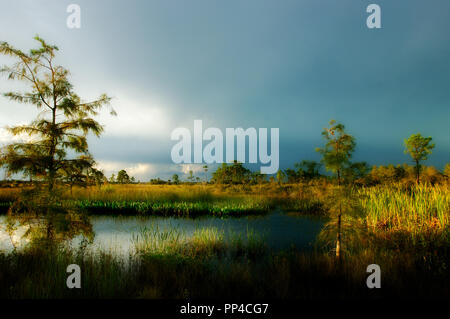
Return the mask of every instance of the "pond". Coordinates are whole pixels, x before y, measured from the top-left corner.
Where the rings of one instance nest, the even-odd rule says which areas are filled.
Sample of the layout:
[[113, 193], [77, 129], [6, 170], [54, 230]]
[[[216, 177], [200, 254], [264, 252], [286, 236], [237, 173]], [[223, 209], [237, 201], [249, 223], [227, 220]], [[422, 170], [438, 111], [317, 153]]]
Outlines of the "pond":
[[[307, 216], [294, 213], [286, 213], [277, 210], [269, 214], [260, 216], [250, 216], [221, 218], [206, 216], [194, 218], [163, 217], [153, 216], [92, 216], [91, 220], [95, 234], [94, 241], [90, 247], [127, 255], [134, 251], [133, 237], [140, 233], [142, 229], [156, 227], [161, 230], [173, 228], [180, 231], [186, 236], [192, 235], [194, 231], [204, 228], [214, 228], [223, 232], [224, 240], [236, 235], [246, 238], [248, 231], [263, 238], [268, 246], [276, 250], [287, 249], [294, 245], [297, 249], [308, 250], [312, 249], [314, 243], [326, 220], [316, 216]], [[0, 232], [0, 250], [12, 250], [11, 240], [2, 228]], [[0, 216], [0, 225], [4, 225], [5, 216]], [[20, 229], [13, 240], [18, 240], [21, 234]], [[74, 240], [72, 245], [77, 246], [80, 240]]]

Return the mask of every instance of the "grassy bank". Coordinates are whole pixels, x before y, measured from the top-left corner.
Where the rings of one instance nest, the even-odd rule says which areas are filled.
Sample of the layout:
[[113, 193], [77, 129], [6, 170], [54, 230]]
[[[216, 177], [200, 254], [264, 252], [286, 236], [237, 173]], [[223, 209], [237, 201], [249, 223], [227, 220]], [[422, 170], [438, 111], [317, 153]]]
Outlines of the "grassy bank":
[[[329, 183], [317, 182], [318, 183], [298, 184], [228, 185], [155, 185], [143, 184], [127, 185], [111, 184], [98, 187], [74, 188], [72, 192], [67, 191], [63, 196], [63, 200], [69, 201], [93, 214], [118, 214], [131, 215], [135, 214], [192, 216], [205, 214], [218, 215], [240, 215], [265, 213], [278, 206], [287, 211], [294, 211], [309, 214], [327, 214], [327, 206], [336, 199], [330, 196], [335, 186]], [[420, 231], [424, 228], [442, 229], [448, 227], [449, 221], [450, 198], [449, 185], [415, 185], [406, 187], [400, 184], [391, 184], [368, 187], [358, 187], [353, 190], [353, 195], [364, 212], [369, 226], [393, 230]], [[4, 213], [20, 193], [21, 188], [0, 188], [0, 210]]]
[[147, 215], [170, 216], [196, 216], [201, 215], [224, 216], [238, 216], [254, 214], [264, 214], [271, 210], [271, 204], [262, 199], [244, 199], [242, 200], [228, 200], [209, 202], [205, 202], [199, 201], [195, 202], [175, 201], [176, 202], [159, 200], [155, 201], [116, 201], [88, 200], [76, 200], [72, 202], [77, 206], [86, 210], [91, 214], [100, 214], [107, 215], [112, 213], [123, 215]]
[[[449, 252], [441, 249], [436, 255], [428, 253], [421, 255], [408, 249], [400, 252], [378, 244], [378, 249], [355, 249], [339, 263], [332, 255], [321, 251], [306, 253], [293, 249], [281, 252], [272, 252], [258, 235], [250, 232], [243, 238], [236, 236], [233, 240], [225, 242], [220, 231], [211, 227], [196, 231], [191, 238], [186, 238], [176, 229], [147, 229], [137, 234], [134, 241], [136, 252], [126, 260], [108, 252], [37, 245], [10, 254], [0, 253], [0, 298], [226, 298], [297, 298], [304, 299], [327, 298], [337, 299], [357, 298], [389, 298], [448, 297], [449, 274], [444, 265]], [[379, 264], [382, 270], [382, 289], [368, 289], [366, 285], [366, 266], [373, 263]], [[68, 289], [66, 285], [66, 266], [73, 263], [78, 264], [82, 271], [82, 289]]]
[[[61, 199], [73, 204], [91, 214], [116, 215], [114, 214], [129, 215], [193, 216], [202, 215], [227, 216], [237, 216], [266, 213], [279, 206], [286, 210], [302, 212], [312, 214], [323, 214], [323, 206], [319, 199], [314, 199], [313, 194], [307, 193], [304, 185], [255, 185], [251, 186], [243, 185], [147, 185], [143, 184], [127, 185], [110, 184], [99, 187], [95, 186], [84, 188], [74, 188], [71, 192], [66, 191]], [[0, 212], [5, 213], [14, 200], [20, 195], [21, 189], [17, 188], [10, 189], [0, 188]]]

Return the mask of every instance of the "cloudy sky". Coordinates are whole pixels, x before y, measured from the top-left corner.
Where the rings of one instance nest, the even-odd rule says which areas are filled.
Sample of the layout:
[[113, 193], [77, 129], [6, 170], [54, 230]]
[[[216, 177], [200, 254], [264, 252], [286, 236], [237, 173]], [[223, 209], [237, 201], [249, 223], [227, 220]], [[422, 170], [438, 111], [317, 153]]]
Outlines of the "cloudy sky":
[[[37, 34], [60, 48], [58, 62], [71, 70], [71, 79], [78, 94], [87, 101], [104, 92], [111, 96], [118, 117], [110, 117], [106, 111], [97, 119], [105, 125], [105, 134], [99, 139], [91, 138], [91, 151], [107, 175], [124, 167], [139, 180], [157, 177], [166, 178], [176, 172], [186, 172], [193, 167], [172, 164], [170, 151], [175, 142], [170, 139], [171, 132], [177, 127], [193, 128], [194, 119], [202, 119], [204, 127], [280, 128], [280, 167], [286, 168], [303, 159], [320, 160], [314, 149], [323, 144], [320, 134], [331, 118], [342, 122], [357, 139], [356, 160], [364, 160], [372, 164], [402, 163], [410, 161], [404, 153], [403, 139], [416, 132], [432, 137], [437, 146], [428, 163], [441, 167], [450, 160], [450, 20], [450, 1], [399, 0], [395, 1], [366, 0], [200, 0], [104, 1], [94, 0], [12, 1], [0, 0], [0, 39], [27, 51], [34, 46], [33, 36]], [[38, 114], [33, 106], [15, 104], [0, 97], [0, 126], [25, 123]], [[382, 29], [368, 29], [366, 25], [366, 7], [374, 2], [381, 6]], [[66, 27], [67, 5], [75, 3], [81, 7], [81, 29], [70, 29]], [[20, 88], [19, 84], [2, 77], [0, 81], [0, 92]], [[0, 143], [7, 143], [11, 138], [0, 130]], [[7, 59], [0, 57], [0, 64], [8, 63]]]

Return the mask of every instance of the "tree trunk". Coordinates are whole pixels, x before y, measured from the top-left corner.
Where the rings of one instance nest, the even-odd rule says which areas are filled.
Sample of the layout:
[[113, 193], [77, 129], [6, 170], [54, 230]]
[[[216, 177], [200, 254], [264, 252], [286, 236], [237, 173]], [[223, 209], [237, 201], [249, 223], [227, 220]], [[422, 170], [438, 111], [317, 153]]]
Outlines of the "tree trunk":
[[420, 162], [416, 161], [416, 181], [418, 185], [420, 181], [420, 168], [419, 163]]
[[55, 175], [56, 175], [55, 168], [55, 159], [56, 143], [54, 129], [55, 131], [56, 121], [56, 104], [55, 106], [52, 110], [52, 129], [51, 134], [53, 135], [52, 138], [52, 144], [49, 153], [50, 160], [49, 169], [49, 178], [48, 183], [49, 183], [48, 187], [50, 193], [53, 191]]
[[52, 222], [48, 222], [47, 227], [47, 240], [52, 241], [53, 239], [53, 224]]
[[341, 214], [342, 216], [341, 208], [341, 202], [339, 208], [339, 209], [337, 233], [336, 251], [336, 258], [339, 259], [340, 259], [341, 253]]

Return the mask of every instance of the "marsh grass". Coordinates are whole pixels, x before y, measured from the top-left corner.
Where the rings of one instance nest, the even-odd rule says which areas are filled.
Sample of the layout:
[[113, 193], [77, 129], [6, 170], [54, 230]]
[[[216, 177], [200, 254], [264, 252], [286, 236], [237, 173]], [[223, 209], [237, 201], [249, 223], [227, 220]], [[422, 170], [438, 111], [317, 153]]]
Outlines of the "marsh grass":
[[[189, 235], [174, 227], [159, 228], [154, 226], [144, 229], [132, 238], [137, 252], [126, 260], [111, 252], [62, 247], [40, 247], [35, 245], [8, 253], [0, 251], [0, 298], [240, 298], [335, 298], [426, 297], [448, 297], [450, 277], [448, 269], [449, 253], [449, 185], [416, 185], [405, 187], [401, 185], [384, 185], [352, 189], [360, 214], [345, 214], [343, 238], [345, 250], [344, 258], [338, 264], [331, 251], [321, 244], [314, 252], [303, 252], [294, 248], [278, 252], [267, 247], [263, 236], [248, 229], [245, 235], [227, 234], [215, 227], [197, 229]], [[145, 185], [119, 185], [74, 189], [73, 197], [66, 193], [66, 199], [89, 205], [100, 203], [113, 214], [138, 212], [143, 215], [151, 211], [160, 214], [187, 214], [192, 217], [197, 212], [213, 214], [214, 210], [224, 209], [229, 215], [245, 213], [245, 209], [283, 207], [301, 213], [329, 213], [329, 195], [334, 185], [318, 183], [311, 185], [248, 185], [244, 186], [188, 185], [167, 186]], [[65, 285], [67, 264], [78, 263], [82, 270], [82, 289], [69, 290]], [[382, 272], [382, 289], [368, 289], [365, 282], [367, 277], [366, 266], [373, 263], [380, 265]], [[14, 196], [11, 189], [2, 197], [0, 189], [0, 199]]]
[[183, 256], [183, 258], [205, 258], [213, 255], [233, 257], [240, 256], [262, 256], [268, 249], [264, 236], [247, 227], [245, 234], [230, 231], [226, 232], [224, 229], [216, 227], [198, 227], [191, 233], [168, 224], [161, 228], [158, 224], [153, 224], [148, 227], [144, 227], [137, 233], [132, 236], [132, 240], [136, 253], [141, 256], [168, 254]]
[[[91, 252], [81, 251], [64, 247], [45, 247], [33, 246], [26, 249], [6, 254], [0, 252], [0, 280], [2, 284], [0, 291], [0, 298], [25, 298], [29, 299], [66, 298], [84, 298], [88, 296], [92, 298], [128, 298], [127, 294], [134, 284], [130, 279], [134, 278], [135, 266], [131, 267], [126, 261], [108, 253], [99, 250]], [[68, 289], [66, 285], [67, 274], [66, 269], [69, 264], [78, 264], [82, 270], [82, 289]]]
[[[320, 214], [324, 213], [320, 200], [325, 186], [311, 186], [312, 192], [304, 185], [280, 185], [276, 184], [254, 185], [159, 185], [137, 184], [129, 185], [108, 184], [100, 186], [93, 186], [85, 188], [74, 187], [72, 192], [66, 192], [62, 198], [93, 214], [111, 215], [115, 214], [132, 215], [191, 216], [204, 215], [227, 216], [237, 216], [257, 214], [264, 214], [279, 206], [286, 210], [302, 212], [306, 214]], [[12, 202], [20, 193], [20, 188], [12, 189], [0, 188], [0, 210], [5, 207], [4, 213]]]
[[176, 228], [172, 227], [164, 227], [162, 230], [158, 224], [154, 224], [149, 227], [145, 227], [141, 228], [139, 232], [132, 235], [132, 242], [137, 254], [141, 255], [146, 253], [150, 251], [154, 253], [162, 254], [175, 252], [178, 247], [184, 243], [186, 239], [184, 232]]
[[[265, 249], [263, 253], [253, 254], [251, 246], [248, 242], [239, 248], [235, 247], [237, 239], [226, 245], [217, 229], [200, 230], [186, 242], [175, 230], [146, 231], [139, 244], [142, 250], [127, 260], [101, 250], [91, 251], [61, 247], [34, 247], [8, 254], [0, 253], [0, 298], [193, 298], [266, 298], [337, 299], [432, 297], [448, 296], [448, 270], [435, 268], [436, 263], [428, 261], [414, 254], [385, 250], [362, 249], [358, 254], [347, 255], [338, 267], [333, 256], [317, 252], [302, 253], [294, 248], [279, 252]], [[367, 277], [366, 266], [373, 263], [380, 264], [382, 271], [382, 289], [367, 289], [365, 282]], [[82, 272], [82, 289], [67, 289], [66, 284], [66, 266], [73, 263], [80, 265]], [[199, 245], [193, 250], [189, 243]]]
[[406, 189], [402, 185], [396, 184], [397, 185], [371, 187], [358, 189], [356, 192], [360, 199], [360, 204], [366, 215], [365, 219], [369, 226], [390, 231], [405, 231], [415, 235], [425, 232], [442, 232], [448, 229], [450, 218], [450, 191], [448, 185], [436, 185], [432, 186], [428, 184], [415, 185]]
[[227, 216], [237, 216], [255, 214], [264, 214], [271, 210], [271, 206], [263, 199], [259, 199], [225, 200], [213, 202], [188, 202], [182, 201], [176, 202], [164, 201], [160, 199], [156, 201], [122, 201], [80, 200], [74, 201], [75, 205], [90, 212], [90, 214], [111, 214], [134, 215], [147, 215], [170, 216], [195, 216], [204, 215]]

